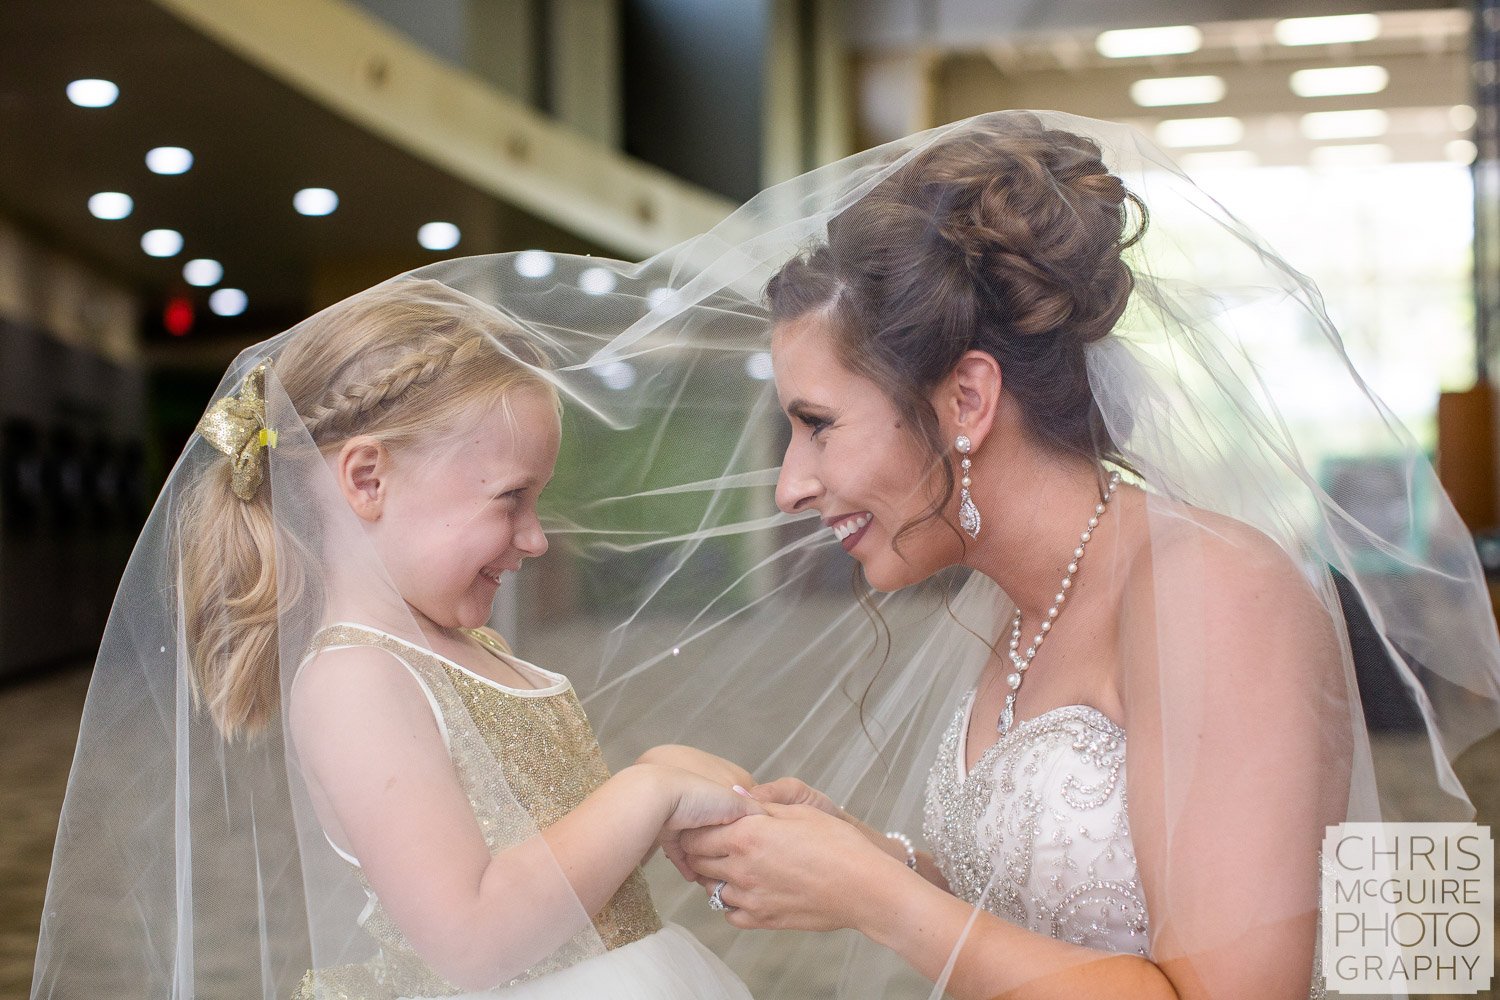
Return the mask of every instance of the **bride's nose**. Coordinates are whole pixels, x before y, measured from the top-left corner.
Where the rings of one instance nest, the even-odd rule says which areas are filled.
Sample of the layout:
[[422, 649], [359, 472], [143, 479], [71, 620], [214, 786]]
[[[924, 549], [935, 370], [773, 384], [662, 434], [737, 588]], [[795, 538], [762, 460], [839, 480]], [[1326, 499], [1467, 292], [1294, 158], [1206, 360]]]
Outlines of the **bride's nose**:
[[822, 492], [821, 484], [808, 464], [800, 460], [793, 447], [788, 449], [779, 473], [776, 488], [776, 502], [779, 509], [788, 514], [800, 513], [815, 505]]

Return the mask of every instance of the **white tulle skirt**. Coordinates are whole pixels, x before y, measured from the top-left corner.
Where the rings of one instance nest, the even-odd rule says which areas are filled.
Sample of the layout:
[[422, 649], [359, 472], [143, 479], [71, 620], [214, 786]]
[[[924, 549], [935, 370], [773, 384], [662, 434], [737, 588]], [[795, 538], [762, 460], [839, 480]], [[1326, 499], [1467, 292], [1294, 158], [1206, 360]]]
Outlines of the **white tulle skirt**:
[[667, 1000], [753, 1000], [746, 986], [722, 961], [682, 927], [667, 922], [661, 931], [560, 971], [509, 988], [465, 994], [445, 1000]]

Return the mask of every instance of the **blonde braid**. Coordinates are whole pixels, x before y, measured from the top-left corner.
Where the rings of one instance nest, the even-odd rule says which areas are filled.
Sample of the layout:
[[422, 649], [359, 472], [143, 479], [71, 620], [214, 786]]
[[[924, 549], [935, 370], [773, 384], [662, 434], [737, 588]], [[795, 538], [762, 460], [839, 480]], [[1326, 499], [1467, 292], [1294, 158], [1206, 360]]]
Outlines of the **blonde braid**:
[[440, 337], [431, 347], [410, 353], [385, 370], [375, 380], [355, 382], [329, 392], [304, 415], [304, 421], [310, 435], [319, 443], [352, 432], [352, 428], [367, 424], [382, 407], [413, 389], [427, 384], [443, 375], [451, 366], [462, 365], [478, 358], [485, 349], [495, 349], [485, 337], [471, 336], [463, 339]]

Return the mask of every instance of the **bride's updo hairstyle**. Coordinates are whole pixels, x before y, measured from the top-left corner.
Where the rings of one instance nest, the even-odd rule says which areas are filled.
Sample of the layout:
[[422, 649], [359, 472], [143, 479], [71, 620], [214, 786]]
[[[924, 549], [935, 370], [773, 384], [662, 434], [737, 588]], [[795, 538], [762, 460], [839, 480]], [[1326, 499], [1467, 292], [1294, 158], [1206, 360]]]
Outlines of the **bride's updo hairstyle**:
[[[332, 306], [303, 323], [272, 363], [274, 375], [319, 451], [330, 456], [352, 437], [370, 434], [392, 451], [435, 444], [469, 428], [477, 411], [506, 404], [508, 394], [527, 388], [545, 393], [558, 406], [557, 391], [542, 373], [549, 365], [538, 347], [497, 311], [432, 280], [396, 280]], [[322, 596], [312, 582], [320, 576], [306, 571], [321, 560], [321, 553], [300, 551], [297, 542], [275, 526], [270, 481], [263, 482], [247, 502], [231, 491], [231, 459], [219, 455], [186, 492], [177, 545], [181, 560], [184, 621], [196, 695], [226, 739], [257, 733], [276, 716], [279, 704], [278, 614], [297, 604], [320, 616]], [[305, 498], [306, 510], [280, 512], [281, 517], [316, 518], [314, 499]], [[290, 445], [283, 428], [281, 448]]]
[[1084, 347], [1108, 335], [1125, 309], [1135, 282], [1121, 252], [1143, 236], [1146, 223], [1144, 207], [1105, 166], [1095, 142], [1067, 131], [1045, 128], [1033, 115], [1012, 113], [980, 119], [934, 143], [830, 222], [826, 241], [790, 261], [767, 283], [766, 298], [775, 324], [819, 313], [826, 318], [844, 366], [878, 385], [943, 470], [941, 490], [926, 513], [899, 531], [896, 538], [943, 511], [953, 494], [952, 442], [941, 440], [929, 394], [969, 350], [983, 350], [1000, 362], [1004, 390], [1018, 403], [1027, 433], [1045, 448], [1094, 463], [1118, 457], [1090, 389]]

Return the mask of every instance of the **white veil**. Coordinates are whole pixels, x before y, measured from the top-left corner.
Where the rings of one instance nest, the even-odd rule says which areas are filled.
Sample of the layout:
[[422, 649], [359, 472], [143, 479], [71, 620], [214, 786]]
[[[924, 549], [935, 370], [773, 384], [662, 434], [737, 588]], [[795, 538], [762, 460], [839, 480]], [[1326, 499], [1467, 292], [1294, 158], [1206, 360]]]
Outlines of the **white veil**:
[[[1124, 253], [1137, 287], [1116, 333], [1089, 347], [1088, 380], [1114, 449], [1109, 462], [1146, 488], [1131, 533], [1189, 569], [1159, 580], [1149, 603], [1125, 611], [1157, 651], [1156, 763], [1134, 767], [1155, 798], [1132, 807], [1142, 839], [1156, 826], [1148, 873], [1153, 956], [1192, 964], [1210, 996], [1231, 995], [1223, 955], [1270, 927], [1303, 921], [1296, 952], [1311, 961], [1322, 826], [1344, 819], [1450, 819], [1473, 815], [1451, 762], [1500, 724], [1500, 643], [1474, 547], [1421, 451], [1355, 372], [1314, 288], [1132, 129], [1063, 115], [1004, 113], [941, 127], [858, 155], [766, 190], [708, 233], [638, 264], [528, 252], [437, 263], [397, 280], [435, 281], [498, 312], [546, 350], [563, 404], [563, 451], [542, 507], [553, 551], [521, 575], [514, 633], [518, 652], [571, 677], [614, 768], [657, 743], [684, 742], [735, 760], [762, 780], [796, 774], [878, 829], [920, 831], [927, 776], [944, 730], [999, 639], [1013, 608], [989, 579], [951, 569], [907, 591], [861, 599], [850, 561], [818, 523], [777, 513], [770, 493], [787, 431], [769, 378], [767, 282], [788, 260], [827, 239], [831, 222], [923, 154], [973, 128], [1057, 127], [1089, 138], [1152, 216], [1144, 238]], [[320, 937], [318, 927], [346, 929], [358, 889], [327, 847], [284, 763], [281, 738], [225, 745], [193, 706], [172, 582], [177, 493], [219, 455], [195, 439], [174, 471], [124, 579], [90, 693], [49, 889], [34, 996], [80, 995], [105, 946], [114, 993], [192, 995], [224, 981], [226, 995], [279, 995], [305, 971], [359, 958], [359, 935]], [[1254, 527], [1298, 568], [1325, 615], [1284, 627], [1325, 652], [1326, 670], [1267, 662], [1257, 699], [1245, 705], [1211, 668], [1226, 625], [1206, 603], [1204, 587], [1234, 584], [1203, 554], [1201, 522], [1183, 511], [1203, 511]], [[717, 950], [761, 997], [924, 996], [935, 990], [895, 956], [852, 933], [734, 932], [706, 908], [702, 892], [659, 863], [651, 871], [657, 907]], [[1366, 717], [1377, 689], [1410, 724], [1381, 746], [1422, 779], [1395, 799], [1374, 759]], [[1224, 781], [1205, 781], [1205, 727], [1260, 763]], [[241, 358], [226, 376], [220, 397], [298, 336], [298, 327]], [[1328, 420], [1351, 445], [1347, 461], [1314, 464], [1307, 448]], [[1296, 331], [1300, 378], [1285, 381], [1270, 330]], [[1300, 419], [1292, 393], [1316, 381], [1321, 398], [1317, 426]], [[282, 664], [299, 661], [311, 619], [283, 632]], [[1056, 970], [1018, 967], [1008, 989]], [[274, 490], [282, 454], [295, 452], [284, 435], [270, 462]], [[1248, 560], [1273, 556], [1238, 534]], [[1231, 892], [1204, 893], [1224, 868]], [[222, 874], [241, 889], [231, 898], [215, 881]], [[1281, 839], [1239, 837], [1261, 826]], [[515, 804], [497, 785], [495, 808]]]

